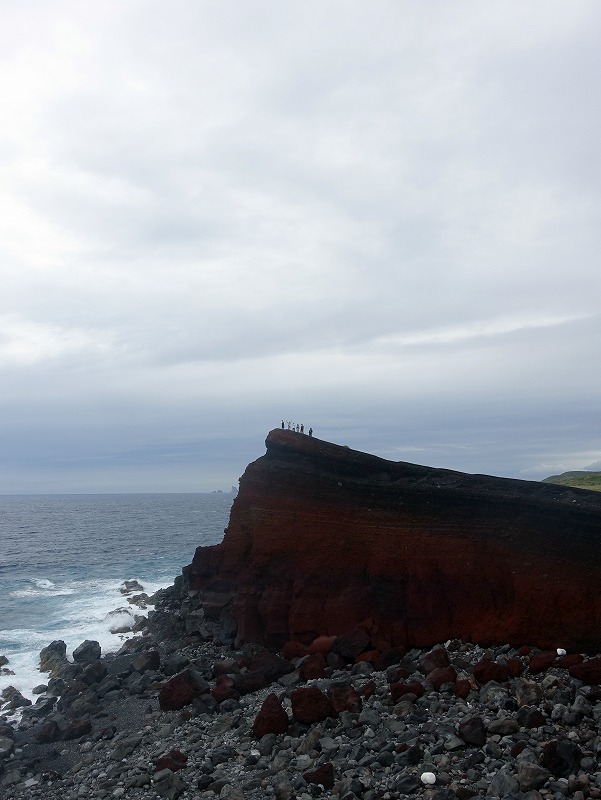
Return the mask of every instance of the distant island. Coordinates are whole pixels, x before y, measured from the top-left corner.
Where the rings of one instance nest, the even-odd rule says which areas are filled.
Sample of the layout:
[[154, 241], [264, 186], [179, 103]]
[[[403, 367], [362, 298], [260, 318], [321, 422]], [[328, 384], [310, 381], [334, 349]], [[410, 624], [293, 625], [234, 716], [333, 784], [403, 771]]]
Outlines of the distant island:
[[542, 482], [594, 491], [601, 491], [601, 471], [569, 471], [558, 475], [555, 475], [545, 478]]

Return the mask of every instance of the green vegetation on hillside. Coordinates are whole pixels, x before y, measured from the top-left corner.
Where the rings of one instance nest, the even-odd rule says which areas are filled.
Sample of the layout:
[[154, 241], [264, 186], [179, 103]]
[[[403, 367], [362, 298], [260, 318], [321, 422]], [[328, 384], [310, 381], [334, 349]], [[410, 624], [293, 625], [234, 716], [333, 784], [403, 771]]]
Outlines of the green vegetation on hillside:
[[561, 474], [548, 477], [542, 480], [544, 482], [595, 491], [601, 491], [601, 472], [585, 471], [570, 471]]

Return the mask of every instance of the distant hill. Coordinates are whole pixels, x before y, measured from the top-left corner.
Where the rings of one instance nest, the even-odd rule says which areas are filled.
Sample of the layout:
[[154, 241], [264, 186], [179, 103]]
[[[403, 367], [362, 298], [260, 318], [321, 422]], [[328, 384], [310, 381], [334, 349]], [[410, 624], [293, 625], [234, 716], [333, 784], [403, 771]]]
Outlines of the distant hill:
[[552, 476], [545, 478], [542, 482], [550, 483], [595, 491], [601, 491], [601, 472], [597, 471], [570, 471], [561, 474]]

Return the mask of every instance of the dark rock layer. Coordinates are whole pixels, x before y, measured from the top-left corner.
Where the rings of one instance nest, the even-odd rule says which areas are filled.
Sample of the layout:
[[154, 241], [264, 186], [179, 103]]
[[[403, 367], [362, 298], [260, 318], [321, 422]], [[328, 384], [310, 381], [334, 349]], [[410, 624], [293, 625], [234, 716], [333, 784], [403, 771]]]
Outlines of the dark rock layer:
[[333, 635], [362, 627], [379, 650], [398, 645], [423, 647], [455, 637], [482, 643], [508, 642], [593, 651], [601, 647], [601, 494], [554, 485], [474, 475], [385, 460], [290, 431], [275, 430], [268, 434], [266, 455], [247, 466], [222, 544], [199, 548], [185, 574], [193, 595], [201, 602], [206, 622], [219, 627], [223, 636], [277, 646], [290, 639], [308, 643], [320, 634]]

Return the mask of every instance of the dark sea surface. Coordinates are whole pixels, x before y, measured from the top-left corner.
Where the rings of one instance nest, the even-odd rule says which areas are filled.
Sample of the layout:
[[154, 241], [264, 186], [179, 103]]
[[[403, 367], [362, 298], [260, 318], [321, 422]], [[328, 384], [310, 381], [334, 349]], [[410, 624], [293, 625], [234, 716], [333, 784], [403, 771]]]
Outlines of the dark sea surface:
[[190, 563], [196, 547], [221, 542], [235, 495], [228, 493], [203, 494], [59, 495], [0, 496], [0, 655], [5, 655], [10, 661], [4, 668], [14, 671], [14, 675], [0, 674], [0, 690], [12, 684], [29, 697], [32, 688], [48, 678], [37, 670], [39, 650], [54, 639], [66, 641], [68, 654], [85, 639], [99, 640], [104, 652], [119, 649], [124, 635], [110, 634], [108, 614], [121, 607], [140, 614], [118, 591], [124, 580], [137, 579], [149, 595], [158, 588], [171, 585], [183, 566]]

